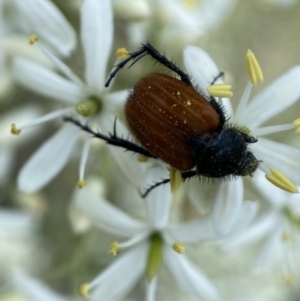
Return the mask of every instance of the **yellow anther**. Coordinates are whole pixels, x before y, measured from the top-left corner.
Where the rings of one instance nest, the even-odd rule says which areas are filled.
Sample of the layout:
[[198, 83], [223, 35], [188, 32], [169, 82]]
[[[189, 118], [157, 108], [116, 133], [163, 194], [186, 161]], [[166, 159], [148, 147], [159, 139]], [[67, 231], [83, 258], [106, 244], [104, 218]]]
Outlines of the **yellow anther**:
[[125, 58], [129, 56], [129, 53], [126, 48], [119, 48], [116, 53], [117, 57], [120, 58]]
[[21, 130], [17, 128], [16, 124], [14, 123], [12, 124], [11, 125], [11, 133], [15, 135], [19, 135], [21, 132]]
[[170, 178], [171, 192], [173, 193], [177, 190], [178, 190], [182, 182], [182, 177], [180, 171], [171, 166], [170, 167]]
[[232, 86], [227, 84], [216, 84], [209, 86], [207, 89], [207, 91], [211, 96], [225, 98], [234, 96], [231, 90]]
[[286, 242], [286, 243], [291, 241], [292, 239], [292, 238], [291, 234], [287, 233], [283, 233], [282, 238], [283, 241]]
[[196, 7], [197, 3], [197, 1], [195, 0], [183, 0], [184, 5], [185, 5], [190, 8], [192, 8]]
[[295, 133], [300, 133], [300, 118], [297, 118], [297, 119], [292, 122], [292, 123], [296, 128]]
[[84, 284], [80, 285], [79, 290], [80, 297], [81, 296], [84, 298], [89, 298], [90, 296], [89, 292], [90, 290], [90, 284], [88, 283], [82, 283]]
[[109, 254], [113, 256], [114, 256], [118, 255], [119, 251], [119, 243], [116, 241], [115, 241], [112, 243], [111, 244], [109, 248]]
[[251, 132], [251, 131], [248, 127], [243, 125], [244, 126], [238, 126], [237, 128], [239, 132], [249, 135]]
[[138, 160], [139, 162], [143, 163], [148, 161], [148, 157], [144, 155], [139, 155]]
[[173, 245], [173, 250], [179, 254], [184, 254], [185, 252], [185, 247], [183, 243], [179, 242], [175, 242]]
[[35, 44], [36, 41], [38, 41], [38, 39], [36, 35], [34, 34], [32, 35], [28, 38], [29, 42], [30, 46], [31, 45]]
[[284, 277], [285, 284], [289, 287], [293, 286], [295, 284], [296, 280], [295, 276], [293, 275], [289, 275]]
[[295, 184], [291, 182], [288, 178], [279, 171], [275, 169], [270, 169], [271, 174], [267, 174], [265, 175], [266, 179], [274, 185], [281, 189], [291, 193], [299, 193], [298, 189]]
[[83, 180], [79, 180], [76, 185], [77, 187], [81, 189], [85, 186], [86, 186], [86, 182]]
[[299, 125], [300, 127], [300, 118], [298, 118], [292, 122], [293, 125], [298, 127]]
[[254, 54], [251, 50], [248, 50], [246, 56], [246, 65], [249, 77], [253, 85], [256, 85], [258, 81], [261, 82], [264, 80], [262, 71], [260, 65], [257, 60]]

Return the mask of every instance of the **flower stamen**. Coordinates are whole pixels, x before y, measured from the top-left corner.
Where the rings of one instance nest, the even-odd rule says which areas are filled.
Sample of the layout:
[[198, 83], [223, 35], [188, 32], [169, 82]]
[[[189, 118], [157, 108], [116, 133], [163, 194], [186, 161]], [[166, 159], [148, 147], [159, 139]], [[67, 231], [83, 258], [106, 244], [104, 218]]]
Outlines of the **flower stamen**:
[[171, 166], [170, 167], [170, 178], [171, 192], [173, 193], [178, 190], [182, 182], [182, 177], [180, 171]]
[[283, 233], [282, 238], [283, 242], [287, 243], [291, 241], [292, 239], [292, 235], [288, 233], [284, 232], [286, 233]]
[[82, 283], [84, 284], [80, 285], [79, 290], [80, 297], [81, 296], [84, 298], [89, 298], [90, 296], [90, 284], [88, 283]]
[[284, 277], [285, 284], [289, 287], [291, 287], [295, 284], [296, 280], [295, 276], [293, 275], [288, 275]]
[[289, 180], [286, 176], [279, 171], [275, 169], [270, 169], [271, 174], [267, 174], [265, 175], [266, 179], [274, 185], [283, 190], [292, 193], [299, 193], [298, 189], [294, 183]]
[[197, 3], [197, 1], [195, 0], [183, 0], [184, 5], [188, 7], [188, 8], [192, 8], [196, 7]]
[[232, 87], [231, 85], [225, 84], [216, 84], [209, 86], [206, 90], [211, 96], [225, 98], [232, 97], [233, 95], [232, 91], [230, 91]]
[[81, 189], [85, 186], [86, 186], [86, 182], [83, 180], [79, 180], [76, 184], [77, 187]]
[[253, 85], [256, 85], [258, 81], [261, 82], [264, 80], [262, 71], [259, 63], [256, 58], [254, 54], [251, 50], [248, 50], [246, 56], [246, 65], [249, 77], [250, 80]]
[[125, 58], [129, 56], [129, 53], [126, 48], [119, 48], [116, 53], [117, 57], [120, 58]]
[[144, 155], [139, 155], [138, 158], [138, 162], [139, 162], [143, 163], [148, 161], [148, 157]]
[[295, 133], [300, 133], [300, 118], [297, 118], [297, 119], [292, 122], [292, 123], [296, 128]]
[[179, 242], [175, 242], [173, 245], [173, 250], [179, 254], [184, 254], [185, 252], [185, 245], [183, 243]]
[[11, 125], [11, 133], [15, 135], [19, 135], [21, 132], [21, 130], [17, 128], [16, 124], [14, 123], [12, 124]]
[[34, 34], [32, 35], [28, 38], [29, 42], [30, 45], [34, 45], [36, 41], [37, 43], [38, 39], [36, 35]]
[[115, 241], [112, 243], [111, 244], [109, 248], [109, 254], [113, 256], [117, 256], [119, 252], [119, 243], [116, 241]]

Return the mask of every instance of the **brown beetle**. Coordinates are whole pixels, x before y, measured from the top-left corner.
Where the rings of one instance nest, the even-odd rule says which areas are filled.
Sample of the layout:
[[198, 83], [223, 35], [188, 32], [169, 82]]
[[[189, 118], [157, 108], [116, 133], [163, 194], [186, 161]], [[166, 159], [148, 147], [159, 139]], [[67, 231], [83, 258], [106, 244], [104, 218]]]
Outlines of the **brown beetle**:
[[[178, 75], [180, 79], [161, 73], [152, 73], [140, 79], [134, 87], [127, 100], [125, 108], [125, 114], [130, 129], [140, 145], [131, 142], [117, 136], [115, 126], [113, 134], [107, 136], [94, 132], [87, 126], [69, 117], [65, 117], [65, 121], [71, 121], [86, 131], [110, 144], [150, 157], [160, 159], [180, 171], [183, 180], [196, 176], [200, 176], [214, 179], [227, 178], [234, 176], [252, 176], [258, 166], [259, 162], [248, 148], [248, 144], [258, 142], [255, 138], [241, 131], [240, 127], [228, 124], [223, 107], [219, 104], [215, 98], [209, 95], [203, 90], [195, 87], [187, 74], [148, 43], [142, 45], [141, 49], [132, 53], [114, 69], [105, 85], [107, 87], [112, 79], [129, 61], [133, 60], [131, 66], [144, 56], [148, 54], [154, 59]], [[144, 197], [156, 186], [169, 182], [168, 178], [151, 186], [144, 194]]]

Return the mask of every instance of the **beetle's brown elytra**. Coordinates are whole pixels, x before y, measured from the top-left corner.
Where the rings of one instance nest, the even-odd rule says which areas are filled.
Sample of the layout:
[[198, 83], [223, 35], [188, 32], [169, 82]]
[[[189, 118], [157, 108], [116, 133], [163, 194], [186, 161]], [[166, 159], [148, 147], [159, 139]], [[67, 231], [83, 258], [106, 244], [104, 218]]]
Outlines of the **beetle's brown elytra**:
[[195, 166], [197, 158], [194, 158], [194, 154], [186, 141], [186, 137], [200, 137], [209, 132], [214, 132], [219, 128], [220, 119], [217, 113], [205, 98], [192, 87], [181, 81], [168, 75], [160, 73], [153, 73], [142, 78], [138, 81], [128, 99], [125, 106], [125, 112], [127, 121], [130, 129], [133, 134], [142, 145], [146, 149], [156, 157], [161, 159], [170, 165], [181, 171], [189, 170]]

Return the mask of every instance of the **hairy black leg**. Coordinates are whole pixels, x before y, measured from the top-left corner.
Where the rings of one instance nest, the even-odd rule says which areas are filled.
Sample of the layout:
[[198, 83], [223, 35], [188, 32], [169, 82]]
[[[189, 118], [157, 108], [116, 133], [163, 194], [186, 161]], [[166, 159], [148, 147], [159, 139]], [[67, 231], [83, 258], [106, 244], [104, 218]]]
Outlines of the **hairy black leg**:
[[158, 182], [157, 182], [149, 187], [150, 188], [147, 188], [145, 192], [140, 195], [144, 198], [155, 188], [159, 186], [170, 182], [170, 179], [163, 179], [162, 181]]
[[177, 66], [173, 62], [168, 59], [161, 53], [149, 43], [147, 42], [146, 44], [142, 44], [142, 45], [141, 49], [135, 52], [129, 54], [129, 56], [124, 60], [120, 63], [116, 65], [114, 70], [111, 73], [106, 83], [105, 82], [105, 87], [108, 87], [112, 79], [113, 79], [120, 69], [124, 67], [129, 61], [133, 60], [132, 64], [128, 67], [130, 67], [134, 64], [139, 60], [148, 54], [157, 61], [169, 69], [173, 71], [179, 75], [182, 81], [192, 86], [192, 83], [190, 78], [188, 74], [187, 74]]
[[125, 150], [144, 155], [148, 157], [155, 158], [152, 154], [138, 145], [127, 140], [117, 136], [116, 129], [116, 118], [114, 124], [113, 134], [109, 133], [108, 137], [98, 132], [93, 131], [88, 125], [83, 124], [78, 120], [71, 117], [67, 117], [64, 117], [64, 121], [73, 123], [74, 124], [79, 127], [83, 130], [89, 133], [94, 137], [101, 139], [107, 142], [108, 144], [124, 148]]
[[[163, 179], [163, 180], [152, 185], [142, 194], [140, 195], [144, 198], [155, 188], [159, 186], [170, 182], [170, 179]], [[195, 170], [192, 171], [184, 172], [181, 173], [183, 183], [186, 180], [191, 178], [197, 176], [197, 171]]]

